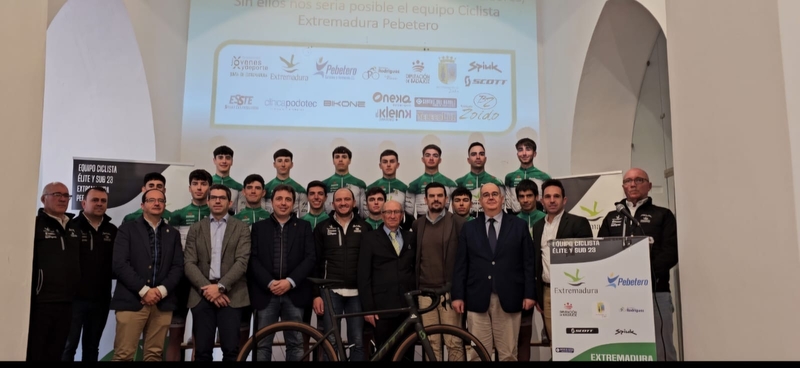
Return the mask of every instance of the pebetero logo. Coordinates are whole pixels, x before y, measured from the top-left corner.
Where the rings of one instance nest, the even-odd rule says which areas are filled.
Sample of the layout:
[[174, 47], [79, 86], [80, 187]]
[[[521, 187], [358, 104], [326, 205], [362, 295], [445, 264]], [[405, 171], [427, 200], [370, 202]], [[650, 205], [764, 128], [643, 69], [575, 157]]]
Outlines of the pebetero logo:
[[442, 84], [450, 84], [454, 82], [457, 78], [457, 65], [455, 62], [455, 58], [450, 56], [444, 56], [440, 57], [440, 61], [438, 67], [438, 78]]
[[423, 62], [417, 60], [412, 63], [412, 73], [406, 73], [406, 84], [430, 84], [430, 75], [426, 73], [423, 73], [425, 66]]
[[254, 56], [232, 56], [230, 68], [231, 68], [229, 76], [232, 77], [250, 77], [265, 78], [269, 76], [266, 72], [268, 70], [268, 66], [263, 63], [260, 57]]
[[325, 79], [342, 80], [354, 80], [357, 73], [357, 68], [338, 65], [329, 64], [329, 61], [325, 61], [321, 56], [316, 64], [316, 71], [313, 75], [319, 75]]
[[622, 287], [639, 286], [649, 286], [650, 280], [646, 279], [633, 278], [629, 278], [621, 277], [618, 275], [615, 276], [613, 272], [607, 277], [608, 284], [605, 286], [615, 288], [618, 286]]

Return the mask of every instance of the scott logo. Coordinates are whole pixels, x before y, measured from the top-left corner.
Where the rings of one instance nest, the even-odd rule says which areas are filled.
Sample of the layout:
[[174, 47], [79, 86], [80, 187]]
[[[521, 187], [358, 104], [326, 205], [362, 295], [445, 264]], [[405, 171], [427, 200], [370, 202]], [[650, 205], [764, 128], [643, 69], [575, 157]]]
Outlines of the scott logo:
[[465, 86], [468, 87], [472, 85], [472, 84], [481, 85], [505, 85], [507, 81], [508, 80], [502, 79], [472, 79], [468, 76], [466, 76], [465, 79]]

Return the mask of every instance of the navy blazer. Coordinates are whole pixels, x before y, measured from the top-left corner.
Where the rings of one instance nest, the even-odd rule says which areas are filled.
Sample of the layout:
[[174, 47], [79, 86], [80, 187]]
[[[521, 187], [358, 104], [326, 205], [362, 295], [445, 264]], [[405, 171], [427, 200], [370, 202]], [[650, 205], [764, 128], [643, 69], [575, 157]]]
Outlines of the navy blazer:
[[111, 302], [110, 308], [118, 311], [138, 311], [142, 309], [141, 298], [138, 292], [147, 284], [158, 286], [163, 285], [167, 290], [167, 296], [157, 303], [158, 309], [164, 311], [174, 311], [177, 307], [176, 288], [183, 277], [184, 269], [183, 251], [179, 231], [165, 221], [159, 226], [161, 254], [160, 264], [154, 283], [149, 282], [152, 276], [152, 256], [149, 237], [147, 228], [151, 226], [141, 215], [136, 220], [123, 223], [118, 229], [114, 244], [112, 262], [112, 269], [117, 278], [117, 282]]
[[[556, 239], [581, 238], [594, 238], [589, 220], [581, 216], [571, 214], [564, 211], [556, 233]], [[544, 226], [547, 218], [544, 218], [534, 224], [532, 228], [532, 232], [534, 248], [534, 255], [536, 260], [537, 270], [535, 277], [537, 290], [537, 302], [540, 307], [544, 307], [543, 300], [544, 283], [542, 279], [543, 270], [542, 261], [542, 241]]]
[[[316, 254], [311, 225], [308, 221], [297, 219], [293, 213], [290, 218], [284, 226], [283, 241], [285, 245], [285, 255], [288, 269], [283, 278], [290, 278], [295, 282], [295, 286], [285, 294], [289, 297], [295, 307], [301, 308], [311, 306], [312, 294], [312, 284], [306, 279], [314, 271]], [[282, 231], [279, 223], [272, 217], [253, 223], [251, 231], [251, 250], [247, 275], [247, 279], [251, 305], [256, 309], [263, 309], [268, 305], [273, 295], [268, 286], [271, 281], [280, 279], [273, 266], [274, 243], [277, 231]]]
[[503, 310], [508, 313], [522, 312], [523, 299], [536, 299], [534, 276], [536, 267], [534, 259], [532, 240], [526, 222], [513, 215], [503, 214], [495, 252], [491, 250], [488, 240], [485, 213], [480, 213], [477, 218], [464, 224], [460, 233], [454, 268], [452, 291], [452, 300], [463, 300], [467, 311], [484, 313], [488, 311], [493, 284]]

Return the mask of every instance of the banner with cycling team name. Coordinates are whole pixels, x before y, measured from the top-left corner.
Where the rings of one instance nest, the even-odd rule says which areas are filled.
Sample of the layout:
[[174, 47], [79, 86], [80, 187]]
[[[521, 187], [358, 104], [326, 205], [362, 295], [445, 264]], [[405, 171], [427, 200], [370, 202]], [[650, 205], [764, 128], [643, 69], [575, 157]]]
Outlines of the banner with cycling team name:
[[624, 238], [581, 239], [562, 239], [550, 241], [551, 256], [550, 260], [552, 320], [552, 341], [553, 361], [656, 361], [656, 352], [652, 289], [649, 258], [649, 242], [647, 237], [628, 237]]
[[607, 213], [615, 210], [615, 203], [625, 197], [622, 187], [623, 175], [621, 171], [609, 172], [577, 175], [566, 177], [557, 177], [563, 184], [567, 199], [565, 211], [571, 214], [584, 217], [589, 220], [594, 236], [596, 237], [603, 220]]

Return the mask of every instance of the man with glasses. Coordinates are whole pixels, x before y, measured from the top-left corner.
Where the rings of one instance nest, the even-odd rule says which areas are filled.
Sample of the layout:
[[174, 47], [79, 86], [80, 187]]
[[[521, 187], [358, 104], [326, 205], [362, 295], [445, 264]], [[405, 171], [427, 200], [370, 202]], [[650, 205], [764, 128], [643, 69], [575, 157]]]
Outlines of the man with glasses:
[[[143, 193], [151, 189], [157, 189], [166, 194], [166, 178], [160, 173], [156, 172], [152, 172], [145, 175], [143, 181], [143, 185], [140, 191]], [[123, 223], [135, 220], [137, 218], [142, 216], [142, 209], [140, 208], [136, 210], [136, 211], [125, 216], [122, 221]], [[166, 209], [165, 208], [162, 216], [168, 220], [171, 216], [171, 212]]]
[[644, 170], [637, 168], [632, 168], [625, 173], [622, 185], [626, 198], [621, 201], [640, 225], [632, 223], [623, 215], [616, 211], [609, 212], [604, 219], [598, 233], [598, 237], [614, 237], [623, 236], [623, 223], [626, 230], [624, 236], [649, 236], [651, 241], [650, 248], [650, 262], [654, 280], [652, 289], [655, 297], [655, 324], [657, 357], [658, 361], [677, 361], [677, 355], [673, 342], [673, 322], [672, 315], [674, 311], [670, 291], [670, 271], [678, 262], [677, 238], [676, 221], [672, 212], [667, 208], [654, 205], [648, 194], [652, 187], [648, 174]]
[[449, 208], [450, 204], [449, 198], [451, 193], [457, 187], [456, 183], [442, 174], [439, 169], [442, 159], [442, 151], [440, 147], [434, 144], [429, 144], [423, 148], [421, 161], [423, 162], [425, 168], [423, 174], [409, 184], [407, 193], [405, 197], [405, 212], [413, 218], [425, 217], [428, 211], [425, 199], [425, 188], [429, 183], [436, 182], [443, 184], [446, 189], [447, 199], [445, 203], [445, 209]]
[[69, 335], [72, 318], [73, 299], [78, 288], [81, 273], [80, 264], [80, 229], [76, 222], [72, 220], [73, 214], [66, 213], [71, 196], [68, 188], [60, 182], [53, 182], [44, 187], [41, 198], [44, 207], [39, 209], [35, 223], [30, 312], [27, 355], [27, 361], [60, 361]]

